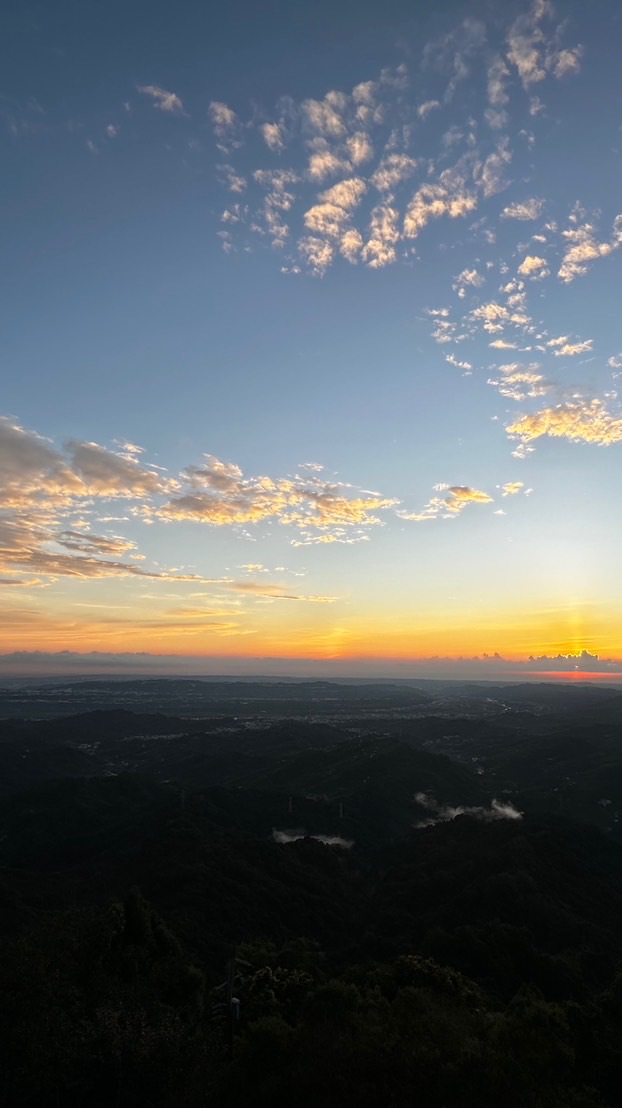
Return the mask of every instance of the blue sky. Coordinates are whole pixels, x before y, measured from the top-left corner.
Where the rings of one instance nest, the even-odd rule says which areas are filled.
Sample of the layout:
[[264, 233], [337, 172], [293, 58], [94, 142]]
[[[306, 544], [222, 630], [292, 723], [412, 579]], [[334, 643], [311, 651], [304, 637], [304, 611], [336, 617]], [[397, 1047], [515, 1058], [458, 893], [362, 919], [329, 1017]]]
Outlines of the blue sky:
[[415, 666], [460, 674], [464, 658], [499, 653], [489, 674], [543, 670], [622, 670], [622, 596], [618, 568], [622, 345], [617, 301], [622, 253], [620, 19], [617, 5], [605, 0], [589, 12], [579, 3], [447, 4], [437, 13], [424, 4], [230, 4], [222, 11], [188, 0], [172, 7], [163, 3], [6, 5], [0, 19], [0, 119], [2, 227], [3, 381], [0, 433], [0, 602], [6, 668], [28, 671], [30, 652], [137, 652], [186, 658], [193, 671], [266, 671], [266, 659], [298, 659], [299, 671]]

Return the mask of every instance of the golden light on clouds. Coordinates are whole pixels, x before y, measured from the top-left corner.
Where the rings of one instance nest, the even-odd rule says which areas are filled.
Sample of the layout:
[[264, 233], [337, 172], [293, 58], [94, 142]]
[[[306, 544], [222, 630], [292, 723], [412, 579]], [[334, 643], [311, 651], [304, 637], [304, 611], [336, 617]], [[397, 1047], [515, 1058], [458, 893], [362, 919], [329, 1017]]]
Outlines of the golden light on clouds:
[[[617, 326], [622, 237], [617, 146], [575, 103], [606, 103], [616, 68], [594, 50], [594, 20], [576, 4], [569, 16], [552, 0], [527, 0], [477, 13], [464, 1], [435, 28], [415, 10], [389, 42], [362, 21], [354, 37], [339, 30], [311, 89], [292, 56], [287, 89], [251, 59], [242, 85], [186, 63], [157, 74], [134, 58], [132, 74], [103, 73], [96, 110], [80, 92], [59, 104], [0, 102], [0, 123], [11, 148], [32, 159], [7, 237], [17, 273], [34, 268], [32, 287], [10, 280], [6, 300], [11, 346], [7, 403], [16, 413], [0, 418], [0, 651], [140, 651], [194, 658], [281, 658], [418, 660], [436, 658], [539, 659], [543, 669], [561, 653], [589, 669], [596, 654], [622, 657], [622, 591], [618, 562], [619, 451], [622, 447], [621, 353]], [[85, 262], [46, 243], [73, 242], [86, 195], [94, 231], [80, 242]], [[42, 208], [37, 189], [50, 173], [63, 178], [63, 205]]]
[[525, 443], [544, 436], [567, 439], [574, 442], [582, 442], [605, 446], [622, 442], [622, 419], [612, 415], [599, 399], [570, 401], [523, 416], [508, 425], [507, 430], [508, 434], [519, 438]]

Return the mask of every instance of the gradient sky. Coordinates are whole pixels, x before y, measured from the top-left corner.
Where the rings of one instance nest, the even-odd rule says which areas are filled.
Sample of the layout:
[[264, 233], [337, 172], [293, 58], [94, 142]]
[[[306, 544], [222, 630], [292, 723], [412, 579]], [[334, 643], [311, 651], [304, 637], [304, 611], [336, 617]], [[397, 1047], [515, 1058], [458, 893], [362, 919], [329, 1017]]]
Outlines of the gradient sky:
[[620, 280], [622, 273], [622, 13], [616, 0], [511, 2], [255, 3], [233, 0], [219, 11], [198, 0], [79, 0], [35, 5], [19, 0], [0, 12], [1, 302], [0, 565], [0, 673], [189, 667], [193, 672], [478, 673], [484, 676], [546, 672], [622, 673], [622, 446]]

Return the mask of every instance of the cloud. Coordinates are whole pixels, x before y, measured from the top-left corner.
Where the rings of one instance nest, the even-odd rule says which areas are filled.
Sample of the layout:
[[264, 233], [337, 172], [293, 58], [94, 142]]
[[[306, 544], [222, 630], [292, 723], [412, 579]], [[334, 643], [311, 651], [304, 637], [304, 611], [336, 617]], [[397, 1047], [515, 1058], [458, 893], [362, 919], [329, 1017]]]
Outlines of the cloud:
[[502, 324], [510, 321], [511, 314], [507, 307], [497, 302], [493, 301], [482, 305], [472, 311], [471, 315], [473, 319], [483, 321], [484, 329], [490, 331], [498, 331], [502, 329]]
[[442, 172], [437, 182], [423, 184], [413, 196], [407, 208], [404, 220], [404, 233], [407, 238], [415, 239], [431, 220], [446, 216], [452, 219], [466, 216], [477, 208], [477, 199], [473, 192], [468, 189], [463, 173], [455, 167]]
[[583, 52], [583, 46], [579, 45], [574, 48], [561, 50], [554, 55], [552, 62], [554, 76], [560, 79], [571, 75], [575, 75], [580, 71]]
[[526, 201], [514, 203], [504, 208], [501, 214], [501, 218], [525, 221], [531, 221], [537, 219], [540, 215], [544, 206], [544, 200], [533, 198]]
[[[507, 53], [494, 48], [484, 23], [470, 16], [425, 49], [420, 75], [433, 70], [445, 80], [444, 98], [438, 97], [438, 76], [431, 78], [428, 99], [411, 93], [407, 66], [385, 67], [375, 79], [359, 82], [349, 93], [335, 89], [297, 102], [283, 97], [267, 110], [256, 104], [246, 120], [240, 120], [227, 104], [213, 100], [209, 111], [223, 150], [230, 152], [239, 136], [251, 132], [264, 148], [281, 157], [287, 145], [301, 187], [286, 208], [277, 204], [275, 192], [255, 203], [253, 185], [265, 171], [230, 166], [224, 185], [240, 190], [248, 183], [248, 217], [218, 230], [224, 251], [234, 251], [236, 236], [260, 235], [282, 254], [281, 273], [323, 275], [341, 256], [352, 264], [362, 261], [375, 268], [413, 259], [412, 243], [433, 220], [464, 218], [508, 186], [513, 151], [509, 133], [509, 106], [516, 96], [515, 68], [526, 87], [532, 82], [569, 73], [577, 68], [581, 48], [562, 45], [563, 25], [555, 26], [549, 0], [537, 0], [510, 25]], [[386, 204], [373, 210], [371, 230], [365, 227], [369, 216], [363, 204], [347, 224], [339, 210], [355, 210], [310, 190], [355, 179], [380, 192]], [[468, 75], [485, 83], [485, 103], [477, 118], [471, 98], [454, 107], [460, 117], [449, 121], [442, 136], [432, 136], [420, 121], [452, 100]], [[506, 205], [501, 216], [506, 220], [536, 220], [545, 203], [536, 197]], [[494, 229], [481, 226], [479, 237], [494, 243]], [[452, 148], [458, 146], [460, 154], [454, 165], [446, 165]], [[254, 249], [247, 236], [243, 250]], [[453, 244], [444, 241], [439, 247], [446, 251]], [[530, 135], [524, 130], [518, 133], [529, 141]]]
[[235, 591], [260, 597], [312, 603], [333, 603], [340, 598], [334, 596], [329, 596], [298, 594], [294, 594], [283, 591], [285, 586], [274, 584], [265, 584], [261, 582], [243, 581], [230, 583], [227, 587]]
[[[14, 577], [0, 577], [0, 587], [25, 587], [29, 588], [36, 587], [42, 587], [48, 583], [43, 581], [39, 578], [25, 578], [16, 576]], [[19, 570], [13, 571], [7, 568], [6, 572], [20, 572]]]
[[347, 138], [346, 145], [350, 160], [354, 166], [359, 166], [372, 159], [374, 155], [374, 149], [369, 137], [364, 131], [358, 131]]
[[503, 137], [497, 147], [484, 161], [478, 170], [477, 178], [485, 197], [490, 197], [505, 189], [509, 184], [505, 175], [506, 168], [512, 160], [512, 152], [510, 148], [508, 137]]
[[[497, 654], [486, 654], [469, 657], [433, 657], [414, 659], [347, 659], [331, 658], [329, 666], [323, 658], [260, 657], [248, 653], [244, 655], [181, 655], [143, 652], [77, 651], [22, 651], [0, 654], [0, 670], [6, 675], [74, 675], [130, 672], [136, 674], [209, 674], [246, 676], [250, 673], [278, 676], [294, 676], [299, 678], [378, 677], [379, 673], [388, 677], [404, 676], [411, 680], [416, 677], [471, 680], [523, 679], [540, 673], [552, 675], [559, 673], [622, 676], [622, 659], [604, 659], [585, 651], [575, 654], [533, 657], [519, 661], [506, 659]], [[30, 613], [31, 619], [38, 621], [40, 615]], [[226, 635], [230, 632], [225, 629], [218, 633]], [[29, 617], [20, 613], [25, 623]]]
[[381, 204], [374, 208], [371, 214], [370, 225], [370, 236], [362, 249], [362, 256], [370, 268], [381, 268], [392, 263], [396, 260], [396, 246], [400, 240], [400, 233], [398, 224], [399, 216], [397, 209], [388, 204]]
[[[206, 454], [199, 465], [189, 465], [175, 478], [141, 464], [142, 449], [125, 441], [117, 453], [95, 443], [69, 440], [61, 454], [50, 442], [5, 418], [0, 421], [0, 581], [17, 583], [38, 573], [43, 578], [71, 577], [80, 578], [133, 577], [170, 580], [203, 580], [198, 574], [134, 564], [147, 561], [132, 539], [105, 531], [104, 522], [141, 521], [145, 523], [188, 521], [233, 527], [264, 522], [277, 523], [294, 531], [296, 544], [364, 542], [368, 529], [382, 524], [381, 513], [396, 507], [398, 500], [322, 478], [319, 464], [307, 465], [304, 474], [279, 478], [263, 476], [246, 478], [239, 466]], [[122, 498], [132, 502], [126, 516], [110, 515], [110, 501]]]
[[556, 45], [557, 36], [561, 28], [553, 35], [547, 35], [542, 25], [554, 17], [554, 8], [550, 0], [534, 0], [529, 10], [518, 16], [511, 26], [507, 39], [508, 49], [507, 57], [511, 64], [515, 66], [525, 89], [529, 90], [533, 84], [540, 83], [550, 74], [558, 79], [579, 72], [582, 52], [581, 45], [572, 48], [558, 49]]
[[280, 123], [270, 122], [262, 124], [261, 131], [266, 144], [272, 151], [280, 151], [284, 149], [285, 145], [285, 126]]
[[476, 59], [486, 41], [486, 26], [481, 22], [468, 15], [456, 28], [435, 41], [427, 44], [423, 53], [423, 69], [431, 68], [450, 76], [444, 95], [444, 103], [449, 103], [453, 98], [458, 87], [470, 74]]
[[361, 531], [348, 532], [341, 528], [335, 528], [332, 532], [317, 534], [313, 534], [309, 532], [301, 531], [301, 538], [291, 540], [291, 545], [296, 548], [305, 546], [337, 544], [348, 545], [357, 544], [361, 542], [368, 541], [369, 536]]
[[136, 548], [133, 543], [115, 536], [107, 537], [60, 529], [44, 514], [31, 515], [5, 514], [0, 519], [0, 568], [4, 573], [29, 572], [55, 577], [98, 578], [118, 576], [183, 580], [199, 579], [192, 575], [183, 575], [156, 570], [152, 571], [120, 561], [114, 555], [122, 555]]
[[523, 85], [527, 89], [533, 84], [544, 80], [547, 74], [543, 52], [544, 35], [539, 25], [544, 16], [552, 17], [553, 11], [552, 4], [547, 0], [535, 0], [529, 11], [518, 16], [512, 25], [507, 38], [508, 48], [508, 59], [517, 69]]
[[441, 103], [437, 100], [431, 99], [420, 104], [417, 109], [417, 113], [420, 119], [425, 120], [430, 113], [441, 108]]
[[310, 98], [301, 104], [302, 117], [308, 128], [324, 138], [343, 138], [346, 132], [346, 128], [343, 116], [348, 105], [348, 98], [345, 94], [334, 91], [329, 91], [321, 102]]
[[356, 208], [367, 189], [366, 182], [360, 178], [349, 178], [339, 182], [321, 194], [320, 199], [325, 204], [334, 205], [349, 213]]
[[592, 654], [585, 649], [577, 654], [559, 654], [555, 656], [542, 655], [538, 656], [531, 655], [525, 665], [530, 671], [545, 672], [590, 672], [603, 673], [607, 672], [622, 673], [622, 659], [601, 659], [598, 654]]
[[411, 521], [422, 522], [439, 517], [447, 519], [456, 517], [469, 503], [493, 503], [493, 498], [483, 491], [467, 486], [450, 486], [442, 484], [435, 486], [435, 491], [448, 493], [443, 497], [434, 497], [427, 503], [422, 511], [417, 513], [409, 513], [404, 510], [400, 510], [396, 513], [400, 518]]
[[448, 496], [445, 500], [450, 510], [456, 512], [461, 510], [464, 505], [470, 502], [481, 503], [491, 503], [493, 498], [486, 493], [476, 489], [466, 486], [450, 486], [448, 489]]
[[308, 236], [299, 240], [298, 246], [299, 252], [313, 274], [317, 276], [323, 276], [330, 266], [335, 256], [335, 247], [325, 240], [314, 236]]
[[121, 497], [138, 498], [166, 491], [170, 486], [170, 482], [151, 470], [140, 466], [135, 457], [112, 452], [95, 443], [70, 440], [66, 445], [72, 468], [82, 481], [86, 492], [113, 498]]
[[622, 214], [615, 217], [613, 225], [612, 236], [609, 241], [599, 242], [596, 237], [596, 230], [592, 224], [586, 222], [580, 225], [572, 226], [561, 233], [569, 245], [563, 257], [558, 273], [559, 278], [565, 283], [570, 283], [579, 276], [585, 275], [588, 271], [590, 263], [599, 258], [608, 256], [622, 245]]
[[457, 276], [452, 286], [453, 290], [457, 291], [459, 298], [463, 299], [466, 295], [466, 291], [468, 287], [473, 288], [481, 287], [485, 282], [485, 278], [474, 268], [466, 268]]
[[514, 482], [508, 482], [502, 486], [502, 494], [504, 497], [518, 494], [524, 487], [524, 482], [520, 481], [516, 481]]
[[509, 102], [509, 96], [507, 90], [507, 81], [509, 77], [509, 71], [502, 57], [497, 55], [489, 65], [487, 75], [487, 81], [488, 101], [490, 105], [496, 108], [502, 108]]
[[323, 203], [310, 208], [305, 214], [304, 219], [306, 228], [315, 234], [330, 238], [337, 238], [341, 235], [342, 226], [349, 218], [348, 212], [335, 204]]
[[380, 192], [393, 191], [397, 185], [413, 176], [417, 168], [417, 161], [411, 157], [404, 154], [389, 154], [384, 157], [370, 179], [371, 184]]
[[314, 150], [310, 156], [308, 164], [308, 175], [311, 180], [320, 183], [328, 178], [337, 176], [351, 171], [351, 164], [346, 158], [335, 153], [324, 140], [318, 140], [314, 145]]
[[445, 360], [450, 364], [469, 373], [473, 369], [473, 365], [467, 361], [460, 360], [452, 353], [445, 356]]
[[445, 345], [456, 341], [457, 324], [453, 321], [438, 317], [434, 319], [434, 325], [432, 331], [432, 338], [440, 345]]
[[622, 418], [615, 418], [598, 398], [591, 401], [581, 399], [566, 402], [522, 417], [506, 427], [508, 435], [521, 439], [525, 444], [543, 436], [558, 438], [565, 438], [572, 442], [580, 442], [606, 446], [622, 442]]
[[550, 385], [546, 383], [542, 375], [536, 372], [539, 367], [537, 363], [524, 367], [517, 363], [498, 366], [501, 378], [489, 378], [487, 383], [496, 388], [501, 395], [512, 400], [521, 401], [527, 398], [534, 398], [544, 395], [549, 391]]
[[253, 180], [265, 190], [265, 196], [261, 216], [263, 220], [264, 227], [259, 227], [256, 223], [252, 229], [263, 233], [264, 229], [271, 237], [273, 246], [282, 247], [289, 234], [289, 226], [283, 222], [282, 213], [290, 211], [296, 199], [292, 186], [299, 182], [299, 177], [293, 170], [256, 170], [253, 174]]
[[25, 429], [7, 417], [0, 417], [0, 508], [22, 508], [33, 502], [44, 501], [47, 508], [67, 504], [76, 496], [84, 495], [86, 491], [83, 483], [64, 458], [43, 437]]
[[82, 530], [78, 531], [66, 530], [54, 534], [54, 542], [70, 551], [91, 555], [98, 555], [103, 554], [115, 556], [120, 556], [137, 548], [135, 543], [117, 536], [101, 536]]
[[393, 507], [398, 501], [378, 495], [346, 496], [334, 485], [313, 474], [275, 479], [265, 476], [246, 478], [238, 467], [209, 458], [205, 467], [190, 467], [181, 475], [187, 487], [162, 506], [146, 505], [139, 513], [146, 517], [168, 520], [191, 520], [214, 526], [249, 524], [272, 520], [287, 526], [324, 531], [335, 528], [366, 527], [380, 524], [376, 511]]
[[138, 92], [151, 98], [154, 103], [154, 107], [161, 111], [171, 114], [181, 115], [185, 114], [183, 102], [178, 95], [154, 85], [148, 85], [144, 86], [137, 86]]
[[222, 181], [230, 192], [235, 193], [240, 193], [246, 190], [247, 186], [247, 182], [246, 178], [237, 173], [230, 164], [225, 163], [218, 166], [217, 168]]
[[523, 276], [530, 277], [538, 279], [549, 275], [550, 271], [547, 267], [547, 263], [545, 259], [535, 255], [527, 255], [521, 264], [518, 268], [518, 272]]
[[500, 802], [493, 798], [488, 808], [481, 806], [453, 806], [440, 804], [431, 794], [417, 792], [414, 798], [416, 803], [431, 813], [430, 817], [418, 822], [414, 827], [421, 829], [445, 822], [449, 822], [461, 816], [466, 816], [484, 822], [493, 822], [501, 820], [510, 820], [514, 821], [523, 819], [523, 814], [509, 802]]
[[352, 99], [355, 104], [363, 105], [373, 107], [375, 103], [375, 98], [378, 86], [376, 82], [371, 80], [357, 84], [352, 91]]
[[339, 248], [341, 253], [350, 263], [355, 264], [358, 260], [364, 243], [362, 236], [358, 230], [351, 228], [343, 233], [339, 244]]
[[218, 137], [225, 138], [237, 127], [238, 120], [235, 111], [222, 102], [213, 101], [209, 104], [208, 111], [209, 117], [215, 132]]
[[34, 571], [54, 577], [70, 577], [84, 579], [92, 579], [114, 577], [135, 577], [181, 581], [201, 580], [198, 575], [186, 575], [147, 570], [120, 561], [96, 557], [56, 554], [40, 550], [29, 551], [0, 551], [0, 557], [6, 565], [18, 566], [22, 570]]
[[589, 339], [582, 342], [574, 343], [565, 342], [555, 350], [555, 356], [573, 356], [592, 351], [593, 340]]
[[243, 475], [241, 468], [233, 463], [223, 462], [212, 455], [207, 454], [203, 466], [192, 465], [185, 468], [182, 475], [188, 482], [191, 489], [202, 491], [206, 489], [213, 490], [224, 493], [239, 489], [240, 481]]

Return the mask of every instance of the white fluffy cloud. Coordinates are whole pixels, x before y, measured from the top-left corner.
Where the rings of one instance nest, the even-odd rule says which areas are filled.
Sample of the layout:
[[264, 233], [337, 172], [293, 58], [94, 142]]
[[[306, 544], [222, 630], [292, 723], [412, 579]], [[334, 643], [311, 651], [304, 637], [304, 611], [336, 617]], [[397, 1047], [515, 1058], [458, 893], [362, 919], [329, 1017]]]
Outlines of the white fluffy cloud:
[[548, 275], [550, 272], [547, 266], [547, 260], [536, 255], [527, 255], [518, 268], [518, 272], [523, 276], [534, 278], [541, 278]]

